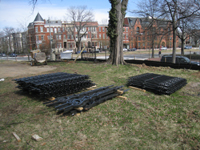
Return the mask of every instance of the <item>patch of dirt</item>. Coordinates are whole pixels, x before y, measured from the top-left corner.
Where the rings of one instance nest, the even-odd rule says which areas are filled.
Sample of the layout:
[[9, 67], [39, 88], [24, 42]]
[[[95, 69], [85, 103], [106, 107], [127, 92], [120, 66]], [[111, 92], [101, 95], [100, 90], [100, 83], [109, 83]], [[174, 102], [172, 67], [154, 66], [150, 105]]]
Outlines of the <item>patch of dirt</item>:
[[56, 69], [56, 67], [46, 65], [36, 66], [30, 66], [30, 64], [26, 63], [15, 62], [5, 61], [7, 62], [0, 63], [0, 78], [13, 77], [17, 77], [17, 76], [37, 74], [49, 71]]
[[200, 78], [200, 71], [197, 72], [192, 74], [193, 75], [199, 78]]
[[188, 83], [185, 87], [184, 91], [182, 92], [184, 96], [185, 95], [192, 96], [196, 96], [200, 97], [200, 82], [190, 82], [192, 83]]

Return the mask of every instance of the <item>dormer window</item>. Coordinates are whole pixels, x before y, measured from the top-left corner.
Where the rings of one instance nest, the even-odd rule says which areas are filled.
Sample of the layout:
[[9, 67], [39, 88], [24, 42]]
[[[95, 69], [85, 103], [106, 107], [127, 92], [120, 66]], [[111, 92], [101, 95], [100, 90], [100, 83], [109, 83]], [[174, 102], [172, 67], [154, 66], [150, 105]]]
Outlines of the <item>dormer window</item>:
[[136, 33], [139, 34], [140, 32], [140, 28], [138, 26], [136, 29]]

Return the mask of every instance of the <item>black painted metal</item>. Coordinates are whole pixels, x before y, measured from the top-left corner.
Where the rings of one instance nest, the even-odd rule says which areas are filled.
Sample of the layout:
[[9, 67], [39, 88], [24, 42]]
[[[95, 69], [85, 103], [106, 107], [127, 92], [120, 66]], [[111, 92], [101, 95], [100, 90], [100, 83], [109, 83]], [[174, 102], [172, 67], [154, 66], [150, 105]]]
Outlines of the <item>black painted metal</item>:
[[[85, 92], [83, 92], [79, 94], [75, 94], [70, 96], [60, 97], [57, 98], [53, 101], [44, 102], [47, 106], [51, 106], [55, 108], [58, 112], [63, 112], [64, 114], [70, 112], [74, 114], [78, 111], [74, 110], [74, 109], [79, 107], [83, 107], [83, 110], [88, 110], [93, 107], [105, 101], [113, 98], [120, 95], [122, 95], [117, 92], [117, 90], [122, 89], [123, 86], [115, 86], [114, 88], [112, 84], [111, 86], [103, 87], [93, 90]], [[125, 90], [124, 89], [123, 93], [127, 92], [128, 90], [129, 89]]]
[[137, 76], [129, 77], [127, 85], [129, 86], [133, 86], [145, 89], [150, 90], [156, 93], [161, 94], [169, 94], [169, 95], [173, 93], [181, 88], [187, 84], [187, 80], [183, 78], [167, 76], [166, 75], [162, 75], [150, 73], [145, 73], [147, 74], [142, 74]]
[[90, 79], [89, 81], [89, 76], [87, 75], [72, 74], [60, 72], [58, 73], [47, 74], [43, 75], [35, 76], [24, 78], [15, 79], [15, 81], [18, 85], [17, 87], [22, 90], [33, 94], [38, 95], [42, 97], [56, 97], [71, 94], [78, 92], [84, 89], [92, 86], [95, 85]]

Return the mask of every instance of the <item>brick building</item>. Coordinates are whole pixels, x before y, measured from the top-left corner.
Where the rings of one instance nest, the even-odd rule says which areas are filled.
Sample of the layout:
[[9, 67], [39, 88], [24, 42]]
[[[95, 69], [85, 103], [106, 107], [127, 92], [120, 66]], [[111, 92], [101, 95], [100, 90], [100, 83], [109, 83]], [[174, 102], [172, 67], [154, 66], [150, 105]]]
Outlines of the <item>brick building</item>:
[[[63, 22], [60, 20], [44, 20], [39, 13], [38, 13], [34, 21], [28, 24], [28, 43], [30, 50], [37, 49], [37, 48], [44, 49], [49, 49], [50, 47], [56, 52], [61, 52], [68, 49], [73, 49], [75, 53], [77, 50], [77, 34], [78, 34], [77, 30], [71, 22]], [[81, 39], [81, 47], [86, 47], [88, 51], [93, 48], [100, 48], [103, 44], [107, 46], [109, 45], [109, 43], [103, 41], [109, 41], [109, 40], [106, 34], [106, 26], [99, 26], [97, 22], [86, 22], [84, 26], [79, 33], [83, 35]], [[77, 21], [76, 25], [80, 24]]]
[[[154, 39], [154, 47], [157, 48], [160, 46], [171, 48], [173, 47], [173, 41], [172, 28], [170, 22], [166, 20], [158, 20], [152, 21], [152, 19], [148, 18], [133, 18], [129, 17], [124, 19], [124, 26], [129, 28], [125, 30], [127, 31], [128, 29], [128, 32], [124, 34], [126, 35], [124, 39], [127, 39], [127, 33], [128, 35], [128, 40], [126, 41], [127, 45], [126, 43], [127, 48], [147, 49], [153, 48], [152, 47], [152, 39]], [[178, 46], [179, 40], [178, 36], [177, 38], [176, 36], [176, 46]], [[124, 41], [124, 45], [125, 47], [125, 43]]]
[[[77, 50], [77, 30], [71, 22], [63, 22], [60, 20], [47, 20], [43, 19], [41, 15], [38, 13], [33, 22], [29, 23], [28, 28], [28, 45], [31, 50], [39, 48], [49, 50], [51, 46], [51, 48], [57, 53], [61, 52], [68, 49], [73, 49], [75, 53]], [[151, 28], [149, 28], [149, 24], [153, 21], [149, 18], [131, 18], [129, 17], [124, 19], [123, 36], [123, 46], [128, 49], [131, 48], [143, 49], [152, 48], [152, 39], [154, 39], [154, 47], [157, 48], [160, 46], [171, 48], [173, 45], [173, 40], [170, 23], [169, 21], [159, 20], [153, 22]], [[98, 22], [87, 22], [81, 30], [79, 34], [83, 35], [81, 39], [81, 47], [86, 47], [86, 50], [89, 51], [95, 48], [106, 49], [109, 47], [109, 38], [106, 33], [107, 33], [107, 25], [99, 25]], [[76, 22], [76, 25], [81, 24], [78, 22]], [[177, 38], [177, 47], [178, 45], [178, 36]]]

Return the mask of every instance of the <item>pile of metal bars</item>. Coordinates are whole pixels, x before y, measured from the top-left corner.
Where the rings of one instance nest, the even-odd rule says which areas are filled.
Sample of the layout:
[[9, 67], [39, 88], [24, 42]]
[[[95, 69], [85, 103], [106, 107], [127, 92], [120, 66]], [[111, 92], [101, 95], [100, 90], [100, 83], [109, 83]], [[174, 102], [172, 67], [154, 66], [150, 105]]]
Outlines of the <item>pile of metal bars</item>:
[[167, 76], [166, 75], [162, 75], [150, 73], [145, 73], [147, 74], [136, 75], [138, 76], [133, 76], [128, 79], [128, 81], [127, 85], [129, 86], [133, 86], [148, 90], [155, 92], [153, 93], [162, 94], [167, 94], [169, 95], [175, 92], [180, 89], [187, 84], [187, 80], [183, 78]]
[[[121, 95], [125, 93], [128, 89], [123, 91], [122, 86], [115, 86], [111, 85], [111, 86], [102, 87], [97, 89], [84, 92], [83, 92], [79, 94], [75, 94], [70, 96], [59, 97], [52, 101], [50, 101], [44, 102], [45, 105], [49, 107], [53, 107], [58, 111], [56, 112], [61, 113], [65, 114], [70, 113], [73, 115], [74, 115], [79, 111], [84, 111], [88, 110], [93, 107], [108, 100]], [[118, 90], [122, 91], [120, 94], [118, 91]]]
[[43, 98], [55, 97], [72, 94], [76, 93], [84, 89], [92, 86], [95, 85], [90, 79], [89, 81], [89, 76], [87, 75], [72, 74], [61, 72], [57, 72], [59, 73], [54, 73], [41, 75], [28, 77], [24, 78], [14, 79], [14, 80], [18, 85], [17, 87], [22, 90], [35, 95], [39, 96]]

